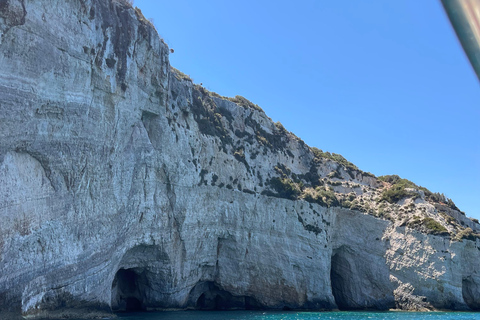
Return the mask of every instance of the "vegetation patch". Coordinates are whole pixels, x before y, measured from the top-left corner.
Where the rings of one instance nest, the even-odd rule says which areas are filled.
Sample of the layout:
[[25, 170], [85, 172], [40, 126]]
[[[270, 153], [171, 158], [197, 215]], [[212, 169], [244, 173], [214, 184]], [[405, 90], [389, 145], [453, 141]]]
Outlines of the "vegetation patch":
[[377, 178], [380, 181], [386, 182], [391, 184], [391, 187], [384, 190], [382, 193], [380, 201], [386, 201], [390, 203], [394, 204], [401, 200], [405, 198], [414, 198], [419, 197], [418, 193], [411, 191], [407, 191], [406, 188], [418, 189], [418, 187], [412, 182], [406, 179], [402, 179], [397, 175], [387, 175], [385, 176], [381, 176]]
[[381, 207], [374, 211], [373, 215], [376, 217], [383, 219], [390, 220], [390, 221], [394, 221], [393, 217], [388, 213], [386, 212], [384, 208]]
[[227, 109], [222, 107], [217, 109], [220, 114], [226, 119], [228, 120], [226, 121], [233, 122], [234, 120], [234, 118], [231, 112]]
[[234, 156], [237, 161], [242, 162], [245, 166], [248, 172], [250, 172], [250, 167], [248, 163], [245, 158], [244, 150], [243, 148], [239, 148], [234, 152]]
[[456, 222], [455, 218], [454, 218], [446, 213], [444, 212], [439, 212], [441, 216], [445, 219], [447, 223], [452, 224], [452, 225], [456, 223]]
[[429, 217], [425, 217], [422, 222], [422, 223], [431, 233], [436, 234], [442, 234], [444, 235], [448, 234], [448, 230], [442, 225], [438, 222], [432, 218]]
[[[137, 17], [137, 18], [143, 25], [147, 25], [155, 29], [155, 27], [151, 21], [145, 18], [140, 8], [136, 7], [135, 8], [135, 13]], [[127, 2], [131, 6], [133, 5], [133, 1], [131, 0], [126, 0], [123, 2]], [[141, 30], [141, 32], [145, 37], [146, 30]], [[163, 43], [163, 38], [162, 41]]]
[[377, 178], [380, 182], [381, 181], [389, 183], [393, 185], [401, 185], [408, 188], [412, 188], [419, 189], [420, 187], [415, 184], [411, 181], [406, 179], [401, 178], [397, 175], [383, 175], [385, 176], [380, 176]]
[[317, 166], [313, 163], [311, 164], [309, 172], [306, 173], [301, 175], [297, 175], [293, 174], [293, 177], [296, 182], [301, 180], [305, 181], [306, 186], [309, 187], [314, 187], [321, 186], [325, 183], [320, 179], [320, 177], [318, 174]]
[[355, 165], [351, 162], [346, 159], [341, 155], [336, 153], [324, 152], [322, 150], [315, 147], [310, 147], [310, 149], [314, 155], [314, 162], [320, 162], [322, 158], [334, 161], [338, 163], [344, 167], [346, 171], [353, 180], [355, 177], [354, 171], [360, 172], [364, 176], [375, 178], [375, 175], [369, 172], [362, 171]]
[[181, 71], [173, 67], [171, 67], [171, 71], [172, 70], [174, 75], [177, 79], [178, 80], [184, 80], [188, 81], [193, 82], [193, 81], [189, 75], [187, 75]]
[[338, 186], [342, 185], [342, 182], [338, 181], [329, 181], [331, 180], [327, 181], [328, 184], [332, 186]]
[[348, 206], [348, 202], [346, 202], [344, 203], [344, 207], [346, 207], [350, 209], [351, 210], [356, 210], [361, 212], [365, 212], [366, 214], [367, 210], [366, 207], [361, 203], [357, 200], [355, 200], [350, 202], [350, 206]]
[[[409, 180], [401, 178], [397, 175], [386, 175], [376, 178], [380, 181], [390, 183], [395, 190], [391, 191], [389, 195], [388, 193], [384, 199], [382, 194], [382, 200], [385, 200], [391, 203], [388, 199], [392, 200], [396, 199], [395, 194], [396, 192], [400, 197], [402, 193], [406, 193], [401, 189], [410, 188], [423, 191], [425, 195], [425, 199], [430, 202], [438, 204], [443, 205], [451, 209], [461, 212], [452, 200], [448, 198], [443, 194], [438, 193], [434, 193], [424, 187], [416, 185], [416, 184]], [[414, 193], [417, 198], [418, 194]], [[406, 195], [403, 197], [407, 197], [410, 195]], [[389, 196], [392, 194], [393, 198]], [[410, 196], [413, 194], [411, 192]]]
[[245, 124], [253, 129], [255, 133], [255, 137], [258, 143], [275, 151], [284, 150], [286, 149], [287, 145], [285, 137], [286, 137], [286, 130], [282, 131], [275, 127], [277, 131], [272, 134], [269, 133], [264, 130], [259, 123], [252, 118], [253, 114], [252, 113], [245, 118]]
[[242, 162], [243, 161], [245, 160], [245, 156], [243, 148], [241, 148], [237, 149], [234, 153], [234, 156], [237, 160]]
[[340, 203], [334, 192], [331, 189], [322, 187], [316, 187], [315, 189], [311, 188], [306, 189], [304, 193], [302, 194], [302, 198], [306, 201], [312, 203], [316, 203], [320, 205], [325, 207], [340, 206]]
[[285, 135], [289, 133], [285, 128], [280, 121], [279, 121], [275, 123], [275, 127], [277, 128], [280, 133]]
[[422, 219], [418, 216], [415, 216], [408, 224], [409, 227], [423, 231], [429, 234], [440, 235], [449, 235], [449, 233], [447, 229], [442, 225], [434, 219], [429, 217], [426, 217]]
[[226, 100], [233, 102], [242, 107], [252, 109], [264, 113], [263, 109], [256, 104], [253, 103], [244, 97], [239, 95], [237, 95], [234, 97], [229, 97], [223, 96], [215, 92], [207, 91], [210, 96]]
[[262, 109], [257, 105], [253, 103], [247, 99], [242, 96], [238, 95], [234, 97], [221, 97], [226, 99], [235, 103], [240, 106], [244, 107], [245, 108], [249, 108], [264, 113], [263, 109]]
[[[341, 206], [341, 204], [335, 193], [331, 188], [322, 186], [323, 182], [319, 178], [315, 170], [307, 177], [312, 179], [304, 185], [304, 179], [307, 175], [297, 175], [291, 172], [289, 168], [282, 164], [278, 163], [274, 168], [279, 177], [275, 177], [268, 180], [266, 184], [275, 191], [267, 190], [262, 191], [262, 195], [265, 195], [284, 198], [292, 200], [301, 199], [311, 203], [316, 203], [324, 207]], [[313, 188], [312, 184], [316, 185]]]
[[337, 169], [329, 173], [327, 177], [330, 179], [336, 178], [342, 180], [343, 178], [340, 172], [339, 171], [340, 168], [338, 166]]
[[225, 153], [227, 153], [227, 146], [233, 144], [233, 141], [229, 134], [228, 130], [224, 126], [222, 122], [222, 114], [218, 112], [217, 106], [208, 94], [206, 94], [205, 89], [196, 85], [192, 93], [193, 101], [191, 108], [194, 118], [198, 125], [199, 129], [202, 134], [219, 137], [222, 143], [222, 148]]
[[458, 233], [455, 237], [455, 240], [461, 240], [465, 239], [468, 240], [475, 241], [478, 239], [480, 239], [480, 234], [474, 233], [472, 229], [468, 227]]
[[[239, 131], [241, 130], [236, 129], [234, 133], [237, 137], [241, 139], [245, 137], [246, 136], [251, 136], [248, 132], [244, 131]], [[252, 141], [253, 143], [253, 140]]]
[[448, 198], [442, 193], [433, 193], [428, 190], [428, 189], [421, 187], [419, 188], [424, 191], [426, 199], [431, 202], [436, 203], [447, 206], [449, 208], [463, 213], [455, 204], [452, 200]]
[[406, 190], [404, 185], [393, 185], [392, 187], [383, 191], [381, 197], [381, 201], [386, 201], [390, 203], [394, 204], [401, 200], [405, 198], [418, 197], [418, 194], [414, 192]]
[[[264, 130], [259, 123], [252, 118], [253, 113], [250, 113], [245, 120], [245, 125], [251, 127], [255, 134], [251, 134], [245, 131], [235, 130], [235, 135], [240, 138], [245, 138], [248, 143], [253, 144], [255, 140], [262, 145], [275, 151], [282, 150], [286, 150], [287, 145], [285, 137], [289, 134], [280, 122], [277, 122], [273, 133], [271, 134]], [[208, 109], [212, 110], [221, 117], [224, 117], [230, 124], [234, 119], [230, 111], [224, 108], [216, 108], [215, 103], [211, 97], [215, 97], [231, 101], [242, 107], [258, 111], [264, 113], [260, 107], [243, 97], [238, 95], [233, 98], [221, 96], [217, 93], [211, 92], [200, 86], [195, 85], [195, 88], [202, 93], [201, 99], [204, 106]], [[220, 134], [220, 137], [224, 136], [222, 130], [217, 129], [218, 123], [215, 118], [211, 116], [205, 118], [206, 114], [202, 114], [204, 117], [200, 119], [195, 118], [200, 124], [202, 133], [213, 135]], [[177, 70], [180, 74], [175, 73], [177, 77], [183, 79], [184, 76]], [[199, 103], [197, 97], [194, 97], [194, 105]], [[208, 124], [213, 125], [213, 128], [208, 128]], [[214, 105], [215, 107], [208, 107]], [[203, 119], [208, 118], [207, 121]], [[286, 151], [288, 154], [289, 150]]]
[[315, 147], [311, 147], [313, 148], [310, 148], [314, 155], [315, 159], [319, 160], [320, 159], [327, 159], [332, 160], [344, 166], [345, 168], [353, 170], [360, 171], [357, 166], [356, 166], [352, 163], [344, 158], [342, 155], [334, 153], [327, 152], [323, 152], [322, 150]]
[[271, 195], [292, 200], [296, 200], [301, 193], [301, 191], [297, 184], [294, 183], [291, 179], [274, 177], [267, 181], [267, 185], [271, 186], [276, 192], [276, 194], [266, 194]]
[[283, 164], [279, 163], [277, 163], [277, 164], [274, 168], [274, 169], [278, 174], [284, 178], [289, 177], [290, 177], [292, 173], [290, 169]]

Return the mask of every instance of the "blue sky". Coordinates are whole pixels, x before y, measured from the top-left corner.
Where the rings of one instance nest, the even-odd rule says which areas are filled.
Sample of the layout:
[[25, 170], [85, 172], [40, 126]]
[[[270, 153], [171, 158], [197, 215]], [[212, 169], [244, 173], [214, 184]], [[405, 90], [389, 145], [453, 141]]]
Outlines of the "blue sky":
[[311, 146], [341, 154], [360, 168], [378, 175], [397, 174], [435, 192], [440, 192], [453, 199], [459, 208], [471, 217], [480, 218], [480, 85], [438, 0], [367, 1], [345, 0], [250, 1], [136, 0], [135, 5], [139, 7], [147, 18], [152, 18], [160, 35], [175, 52], [170, 55], [171, 64], [208, 89], [225, 96], [241, 95], [262, 107], [270, 118], [281, 123]]

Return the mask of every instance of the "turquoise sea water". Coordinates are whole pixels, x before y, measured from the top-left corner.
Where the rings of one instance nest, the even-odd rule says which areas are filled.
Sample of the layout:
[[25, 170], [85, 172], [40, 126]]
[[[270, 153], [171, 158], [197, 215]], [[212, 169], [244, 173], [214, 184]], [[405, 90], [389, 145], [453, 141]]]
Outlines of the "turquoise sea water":
[[460, 312], [299, 312], [291, 311], [293, 312], [253, 311], [216, 311], [212, 312], [206, 311], [178, 311], [174, 312], [143, 313], [119, 314], [119, 320], [318, 320], [361, 320], [365, 319], [378, 320], [474, 320], [480, 320], [480, 313]]

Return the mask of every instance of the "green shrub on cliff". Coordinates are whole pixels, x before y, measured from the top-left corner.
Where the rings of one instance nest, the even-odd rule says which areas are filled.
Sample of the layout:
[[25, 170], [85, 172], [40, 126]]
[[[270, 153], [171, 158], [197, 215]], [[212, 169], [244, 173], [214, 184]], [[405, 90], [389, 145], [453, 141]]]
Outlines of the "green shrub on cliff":
[[315, 203], [319, 204], [325, 207], [340, 206], [340, 203], [334, 192], [331, 189], [322, 187], [317, 187], [314, 189], [310, 188], [305, 190], [301, 197], [308, 202]]
[[448, 233], [448, 230], [442, 225], [438, 222], [432, 218], [428, 217], [425, 217], [422, 222], [422, 223], [431, 233], [436, 234], [444, 234]]
[[384, 190], [381, 197], [380, 201], [386, 201], [393, 204], [399, 201], [404, 198], [413, 197], [419, 197], [418, 193], [406, 190], [406, 188], [418, 189], [419, 187], [415, 184], [409, 180], [400, 178], [398, 175], [384, 175], [386, 176], [381, 176], [377, 178], [380, 181], [387, 182], [393, 185], [389, 188]]
[[447, 229], [442, 225], [438, 222], [432, 218], [428, 217], [426, 217], [422, 219], [418, 216], [415, 216], [408, 224], [409, 227], [425, 231], [428, 233], [438, 235], [448, 235], [449, 233]]
[[311, 150], [313, 153], [316, 159], [320, 159], [323, 158], [332, 160], [342, 165], [348, 169], [353, 170], [359, 171], [358, 167], [349, 161], [345, 159], [342, 155], [334, 153], [327, 152], [323, 152], [322, 150], [312, 146]]
[[134, 0], [116, 0], [119, 2], [125, 5], [132, 6], [133, 6], [134, 2]]
[[407, 191], [403, 185], [395, 185], [390, 188], [385, 190], [382, 192], [381, 201], [386, 201], [393, 204], [396, 203], [402, 199], [409, 197], [414, 197], [419, 195], [415, 193], [410, 191]]
[[402, 198], [414, 196], [415, 197], [419, 197], [418, 193], [412, 192], [407, 192], [404, 188], [410, 188], [423, 191], [425, 195], [425, 199], [431, 202], [438, 203], [446, 206], [450, 208], [461, 212], [452, 200], [448, 198], [443, 194], [438, 193], [434, 193], [424, 187], [416, 185], [416, 184], [409, 180], [401, 178], [397, 175], [384, 175], [377, 178], [380, 181], [386, 182], [392, 184], [392, 188], [383, 192], [381, 200], [385, 200], [391, 203], [395, 203], [402, 199]]
[[262, 108], [255, 104], [250, 101], [242, 96], [238, 95], [234, 97], [228, 97], [227, 99], [245, 108], [250, 108], [259, 111], [263, 113], [264, 112]]
[[195, 90], [192, 91], [192, 104], [190, 109], [201, 133], [207, 135], [219, 137], [221, 141], [222, 150], [226, 153], [228, 152], [227, 147], [228, 145], [232, 145], [233, 141], [229, 134], [229, 130], [224, 126], [222, 113], [226, 112], [220, 108], [217, 109], [217, 106], [208, 93], [202, 86], [195, 85]]
[[269, 180], [269, 185], [277, 192], [276, 196], [288, 199], [293, 200], [297, 199], [301, 192], [301, 191], [298, 185], [294, 183], [291, 179], [274, 177]]
[[458, 233], [455, 238], [457, 240], [462, 240], [464, 239], [474, 241], [477, 239], [480, 239], [480, 234], [474, 233], [472, 229], [468, 227]]
[[193, 82], [193, 81], [189, 75], [187, 75], [181, 71], [173, 67], [171, 67], [171, 69], [173, 72], [175, 77], [179, 80], [187, 80]]
[[274, 124], [279, 131], [279, 132], [283, 134], [287, 134], [288, 132], [280, 121], [279, 121]]
[[419, 188], [416, 184], [409, 180], [401, 178], [397, 175], [386, 175], [382, 176], [379, 176], [377, 179], [381, 181], [389, 183], [393, 185], [397, 185], [402, 186], [405, 188]]

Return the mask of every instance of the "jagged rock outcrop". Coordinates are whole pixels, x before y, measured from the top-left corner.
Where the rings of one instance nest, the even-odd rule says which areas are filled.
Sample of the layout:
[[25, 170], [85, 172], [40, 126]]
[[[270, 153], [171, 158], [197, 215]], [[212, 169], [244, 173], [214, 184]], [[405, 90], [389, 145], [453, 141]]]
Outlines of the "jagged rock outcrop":
[[441, 196], [394, 176], [378, 178], [360, 170], [340, 156], [311, 148], [270, 118], [257, 106], [242, 97], [226, 98], [205, 90], [169, 65], [168, 48], [139, 10], [120, 0], [0, 0], [0, 310], [36, 317], [108, 312], [127, 309], [214, 308], [390, 309], [479, 309], [480, 290], [478, 225]]

